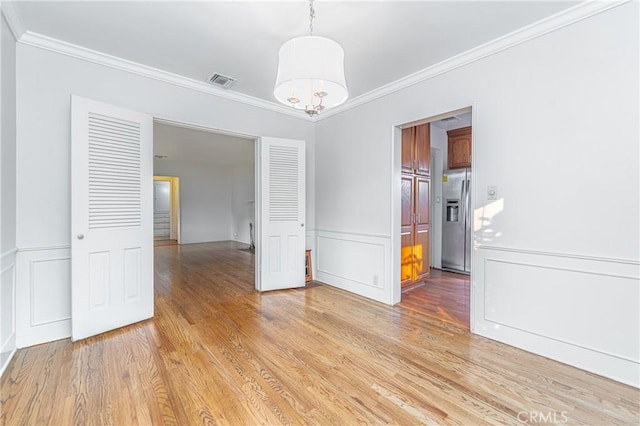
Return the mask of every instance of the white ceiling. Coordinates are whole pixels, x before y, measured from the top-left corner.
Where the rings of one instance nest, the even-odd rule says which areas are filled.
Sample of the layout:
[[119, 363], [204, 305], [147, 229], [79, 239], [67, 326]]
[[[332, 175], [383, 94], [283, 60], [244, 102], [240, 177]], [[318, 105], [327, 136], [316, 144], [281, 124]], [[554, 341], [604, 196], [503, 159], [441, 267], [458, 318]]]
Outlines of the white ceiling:
[[472, 126], [472, 117], [471, 112], [466, 112], [461, 114], [456, 114], [450, 117], [456, 117], [452, 120], [448, 119], [444, 119], [431, 122], [432, 125], [447, 131], [457, 129], [464, 127]]
[[254, 165], [254, 141], [252, 140], [216, 133], [160, 123], [155, 122], [154, 127], [154, 155], [168, 156], [166, 159], [157, 159], [153, 161], [177, 161], [196, 162], [218, 167], [223, 166]]
[[[16, 6], [26, 30], [204, 82], [211, 73], [218, 72], [238, 79], [230, 90], [276, 103], [272, 91], [276, 75], [278, 49], [281, 44], [292, 37], [308, 34], [308, 3], [304, 0], [274, 2], [258, 1], [145, 1], [19, 1]], [[336, 1], [316, 0], [315, 8], [314, 34], [331, 38], [339, 42], [345, 50], [345, 70], [351, 98], [361, 95], [573, 6], [580, 2], [570, 1]]]

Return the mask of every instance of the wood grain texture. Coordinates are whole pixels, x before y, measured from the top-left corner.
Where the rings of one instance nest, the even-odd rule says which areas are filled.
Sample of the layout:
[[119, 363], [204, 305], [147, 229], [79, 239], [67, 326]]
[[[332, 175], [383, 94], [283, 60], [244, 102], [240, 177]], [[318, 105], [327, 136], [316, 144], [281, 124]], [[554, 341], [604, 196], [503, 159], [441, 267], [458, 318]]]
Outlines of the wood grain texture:
[[448, 169], [465, 168], [471, 168], [472, 150], [472, 129], [471, 126], [448, 131]]
[[1, 380], [2, 425], [99, 425], [225, 424], [236, 425], [281, 424], [521, 424], [533, 413], [556, 413], [556, 420], [564, 413], [569, 424], [638, 424], [640, 394], [637, 389], [462, 331], [405, 308], [385, 306], [328, 286], [312, 284], [303, 289], [258, 293], [253, 290], [253, 255], [238, 249], [240, 244], [220, 243], [156, 247], [155, 318], [76, 343], [64, 340], [19, 350]]
[[470, 330], [470, 279], [468, 275], [447, 272], [437, 269], [431, 269], [429, 276], [412, 287], [403, 288], [401, 298], [400, 307], [406, 308], [454, 325], [465, 330]]

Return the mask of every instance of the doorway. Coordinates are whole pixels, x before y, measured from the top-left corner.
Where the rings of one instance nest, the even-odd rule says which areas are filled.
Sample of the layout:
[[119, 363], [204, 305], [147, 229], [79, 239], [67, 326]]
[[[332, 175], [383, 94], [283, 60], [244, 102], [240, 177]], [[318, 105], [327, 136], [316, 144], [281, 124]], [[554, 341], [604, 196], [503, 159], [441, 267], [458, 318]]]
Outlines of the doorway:
[[[154, 124], [154, 185], [155, 191], [154, 238], [166, 240], [169, 231], [169, 240], [174, 240], [181, 244], [190, 244], [223, 241], [235, 241], [249, 246], [250, 225], [255, 219], [255, 154], [255, 138], [225, 133], [212, 129], [156, 120]], [[167, 189], [170, 195], [170, 206], [167, 205]]]
[[[210, 193], [211, 187], [230, 195], [237, 176], [225, 169], [218, 179], [213, 179], [189, 192], [186, 178], [209, 172], [212, 168], [201, 163], [203, 151], [190, 151], [196, 159], [188, 164], [179, 164], [183, 172], [159, 171], [153, 161], [178, 156], [185, 151], [182, 137], [170, 138], [165, 148], [171, 152], [167, 154], [153, 152], [158, 144], [156, 125], [203, 133], [219, 133], [206, 128], [154, 119], [151, 115], [76, 96], [71, 96], [71, 166], [74, 176], [72, 188], [71, 222], [73, 238], [71, 248], [72, 340], [79, 340], [152, 317], [154, 308], [153, 239], [154, 175], [180, 177], [180, 208], [179, 235], [180, 243], [204, 241], [227, 241], [231, 239], [230, 224], [229, 208], [222, 207], [218, 197]], [[305, 236], [304, 232], [305, 144], [303, 140], [289, 140], [267, 137], [238, 137], [244, 141], [251, 160], [256, 162], [265, 173], [259, 176], [253, 164], [250, 182], [262, 190], [251, 190], [252, 198], [244, 203], [255, 203], [257, 245], [256, 258], [272, 266], [266, 274], [262, 267], [254, 267], [255, 285], [259, 291], [273, 290], [272, 278], [276, 263], [282, 260], [287, 271], [295, 271], [295, 281], [289, 287], [304, 286]], [[210, 214], [195, 214], [187, 221], [188, 204], [194, 206], [211, 205], [225, 211], [217, 220]], [[266, 238], [278, 256], [271, 256], [271, 252], [261, 253], [261, 241]], [[295, 245], [290, 235], [284, 232], [295, 227]], [[277, 227], [274, 222], [287, 222], [289, 228]], [[156, 190], [172, 189], [160, 183]], [[276, 249], [275, 240], [287, 243]], [[289, 173], [293, 163], [298, 173]], [[169, 236], [171, 236], [171, 214], [169, 214]], [[189, 234], [185, 223], [193, 224]], [[271, 208], [262, 210], [262, 202]], [[209, 140], [204, 151], [211, 149]], [[260, 228], [271, 231], [261, 234]], [[290, 201], [295, 191], [294, 204]], [[163, 202], [166, 211], [167, 198]]]
[[395, 239], [400, 247], [399, 292], [400, 305], [464, 329], [470, 330], [471, 296], [470, 292], [471, 270], [473, 204], [472, 193], [472, 108], [465, 108], [403, 125], [396, 140], [401, 146], [396, 148], [400, 162], [400, 189], [399, 200], [396, 206], [400, 223], [396, 231], [401, 235]]
[[171, 176], [154, 176], [154, 241], [155, 245], [168, 245], [180, 243], [179, 232], [179, 177]]

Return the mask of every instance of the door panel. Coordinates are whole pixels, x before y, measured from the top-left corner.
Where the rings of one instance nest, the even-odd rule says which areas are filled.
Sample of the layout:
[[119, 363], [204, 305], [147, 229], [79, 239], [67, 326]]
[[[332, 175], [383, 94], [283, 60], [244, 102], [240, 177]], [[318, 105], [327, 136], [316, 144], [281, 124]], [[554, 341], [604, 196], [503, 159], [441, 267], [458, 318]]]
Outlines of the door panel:
[[414, 164], [415, 140], [415, 127], [410, 127], [408, 128], [402, 129], [402, 139], [401, 168], [402, 172], [411, 173], [413, 172]]
[[430, 179], [423, 177], [416, 177], [416, 205], [415, 210], [417, 214], [416, 223], [419, 224], [430, 224]]
[[419, 280], [424, 278], [430, 273], [430, 191], [430, 182], [429, 178], [423, 177], [415, 177], [415, 190], [416, 218], [415, 231], [416, 233], [414, 247], [415, 262], [414, 271], [414, 279]]
[[413, 279], [413, 265], [414, 261], [413, 254], [413, 215], [414, 209], [413, 205], [414, 179], [411, 175], [402, 175], [401, 178], [401, 250], [401, 285], [407, 285], [412, 283]]
[[418, 281], [427, 277], [430, 271], [430, 231], [428, 223], [427, 225], [417, 225], [414, 247], [414, 255], [415, 259], [414, 264], [414, 280]]
[[71, 139], [72, 195], [71, 239], [72, 267], [72, 337], [74, 341], [152, 317], [153, 303], [152, 152], [152, 116], [77, 97], [72, 95]]
[[430, 152], [431, 148], [430, 143], [430, 123], [426, 123], [415, 127], [415, 173], [422, 175], [430, 175]]
[[305, 146], [304, 141], [269, 138], [264, 137], [258, 143], [259, 157], [260, 179], [257, 186], [260, 200], [257, 225], [260, 238], [257, 245], [257, 261], [259, 266], [256, 277], [256, 288], [260, 291], [299, 287], [305, 286]]

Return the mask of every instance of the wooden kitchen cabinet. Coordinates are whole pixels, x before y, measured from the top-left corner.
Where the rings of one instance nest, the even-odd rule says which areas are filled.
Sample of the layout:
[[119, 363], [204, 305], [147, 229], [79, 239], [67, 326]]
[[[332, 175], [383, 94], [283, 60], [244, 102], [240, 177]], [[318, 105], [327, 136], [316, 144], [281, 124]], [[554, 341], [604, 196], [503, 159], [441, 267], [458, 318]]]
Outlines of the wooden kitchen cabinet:
[[430, 181], [428, 177], [402, 173], [401, 183], [401, 287], [407, 287], [427, 277], [430, 270]]
[[402, 172], [422, 175], [426, 176], [430, 176], [430, 123], [426, 123], [421, 125], [402, 129]]
[[414, 233], [413, 229], [414, 221], [414, 177], [403, 173], [401, 177], [401, 269], [401, 288], [413, 283], [413, 249]]
[[448, 131], [447, 133], [448, 137], [448, 169], [465, 168], [471, 168], [471, 161], [472, 147], [471, 143], [472, 133], [472, 126], [462, 128]]

